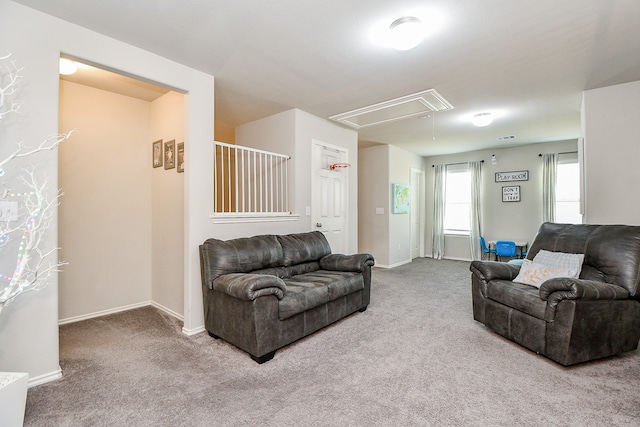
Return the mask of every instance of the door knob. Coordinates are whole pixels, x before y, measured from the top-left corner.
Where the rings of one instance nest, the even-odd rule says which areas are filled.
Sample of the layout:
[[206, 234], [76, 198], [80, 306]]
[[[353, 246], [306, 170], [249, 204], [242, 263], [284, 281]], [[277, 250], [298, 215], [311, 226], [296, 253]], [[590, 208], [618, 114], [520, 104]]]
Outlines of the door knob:
[[317, 224], [316, 222], [316, 227], [319, 228], [323, 227], [322, 226], [322, 223], [318, 222]]

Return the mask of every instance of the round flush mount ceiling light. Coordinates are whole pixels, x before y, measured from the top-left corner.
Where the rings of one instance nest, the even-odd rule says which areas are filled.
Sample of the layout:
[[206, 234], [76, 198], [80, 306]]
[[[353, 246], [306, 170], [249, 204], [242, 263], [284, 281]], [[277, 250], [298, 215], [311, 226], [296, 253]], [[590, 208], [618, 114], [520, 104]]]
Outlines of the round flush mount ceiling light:
[[65, 58], [60, 58], [59, 65], [59, 73], [63, 75], [69, 75], [73, 74], [77, 71], [77, 67], [75, 63], [75, 62]]
[[412, 16], [404, 16], [393, 21], [389, 27], [389, 42], [390, 46], [397, 50], [409, 50], [417, 46], [421, 42], [425, 35], [424, 26], [422, 22], [419, 18]]
[[493, 121], [493, 115], [490, 113], [484, 112], [486, 113], [480, 113], [473, 116], [471, 121], [473, 125], [477, 126], [478, 127], [484, 127], [490, 125]]

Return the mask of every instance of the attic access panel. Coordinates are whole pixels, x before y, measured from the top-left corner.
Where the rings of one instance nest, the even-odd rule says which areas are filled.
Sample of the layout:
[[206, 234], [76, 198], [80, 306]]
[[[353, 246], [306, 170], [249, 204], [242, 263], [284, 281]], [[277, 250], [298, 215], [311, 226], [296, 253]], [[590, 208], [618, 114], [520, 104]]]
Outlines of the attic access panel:
[[427, 114], [433, 112], [444, 111], [453, 109], [452, 105], [434, 89], [430, 89], [424, 91], [347, 112], [329, 117], [329, 119], [339, 122], [358, 129], [379, 124]]

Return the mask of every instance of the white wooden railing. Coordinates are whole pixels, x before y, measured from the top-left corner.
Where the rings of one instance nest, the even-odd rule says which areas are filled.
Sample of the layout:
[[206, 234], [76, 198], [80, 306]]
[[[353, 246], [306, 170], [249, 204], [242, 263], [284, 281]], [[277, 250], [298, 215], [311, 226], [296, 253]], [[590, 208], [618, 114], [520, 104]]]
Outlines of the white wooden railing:
[[215, 142], [214, 159], [214, 217], [271, 216], [290, 215], [288, 192], [288, 162], [290, 156], [237, 145]]

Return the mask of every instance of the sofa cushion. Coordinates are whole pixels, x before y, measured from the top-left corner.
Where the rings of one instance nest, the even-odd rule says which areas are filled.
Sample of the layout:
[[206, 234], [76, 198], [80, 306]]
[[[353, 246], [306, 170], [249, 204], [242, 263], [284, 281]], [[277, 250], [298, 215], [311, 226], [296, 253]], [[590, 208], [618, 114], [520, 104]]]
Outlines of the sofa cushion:
[[508, 306], [542, 320], [545, 320], [545, 312], [547, 303], [540, 298], [539, 294], [539, 290], [531, 286], [506, 280], [495, 279], [487, 283], [487, 298]]
[[292, 277], [285, 283], [308, 282], [312, 282], [324, 285], [328, 288], [328, 297], [330, 301], [334, 300], [345, 295], [364, 289], [364, 280], [361, 274], [352, 272], [345, 272], [333, 271], [319, 270], [312, 273], [308, 273]]
[[287, 288], [285, 296], [280, 300], [278, 305], [279, 313], [279, 319], [284, 320], [295, 315], [306, 311], [326, 303], [329, 301], [329, 296], [328, 287], [322, 283], [314, 282], [297, 281], [285, 280]]
[[282, 248], [283, 254], [284, 266], [289, 266], [317, 260], [331, 253], [331, 247], [323, 234], [317, 230], [313, 232], [284, 235], [276, 236]]
[[206, 274], [205, 280], [209, 281], [208, 285], [211, 289], [211, 282], [221, 275], [231, 273], [244, 273], [274, 267], [281, 266], [283, 262], [283, 253], [282, 248], [275, 235], [262, 235], [246, 238], [241, 238], [224, 241], [212, 238], [206, 240], [201, 247], [202, 272]]

